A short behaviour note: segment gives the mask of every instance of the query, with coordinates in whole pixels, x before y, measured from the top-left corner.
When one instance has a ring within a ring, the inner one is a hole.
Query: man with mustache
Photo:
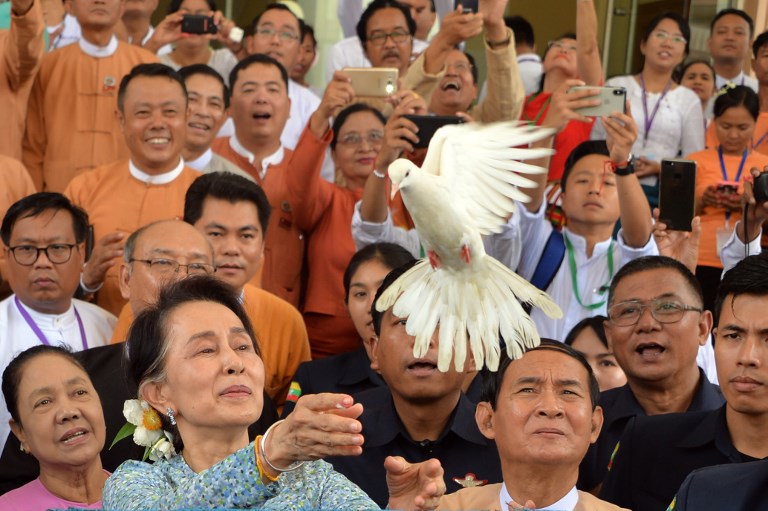
[[[677,489],[691,471],[707,466],[754,461],[768,457],[768,440],[765,435],[768,425],[768,320],[765,313],[768,302],[768,253],[746,258],[725,274],[720,284],[715,303],[714,349],[719,382],[726,404],[717,410],[645,417],[639,416],[630,421],[624,431],[602,488],[601,498],[636,511],[660,510],[671,502]]]
[[[129,156],[129,150],[120,131],[120,125],[115,116],[115,102],[121,80],[135,65],[158,61],[156,56],[142,48],[118,41],[114,32],[124,9],[124,0],[71,0],[71,7],[82,29],[82,37],[77,43],[45,55],[30,95],[23,146],[23,163],[30,173],[37,189],[62,192],[74,177],[84,172]]]
[[[181,218],[185,191],[200,173],[184,164],[181,154],[185,144],[188,113],[187,92],[181,76],[164,64],[143,64],[134,68],[121,82],[118,94],[118,120],[131,158],[120,160],[79,176],[72,181],[65,192],[72,201],[88,211],[93,228],[94,249],[83,270],[81,285],[86,292],[96,293],[96,303],[117,315],[126,301],[121,294],[118,283],[119,257],[123,256],[123,245],[127,236],[148,223],[159,220]]]
[[[67,345],[75,351],[106,345],[117,320],[113,315],[93,304],[72,298],[77,289],[85,254],[85,240],[88,227],[88,216],[83,210],[73,205],[66,197],[57,193],[44,192],[30,195],[13,204],[5,214],[0,231],[3,243],[3,251],[7,260],[7,278],[14,294],[0,303],[0,374],[18,352],[38,344]],[[9,432],[8,421],[10,417],[4,402],[0,396],[0,451],[5,443]]]
[[[499,457],[494,442],[481,434],[476,423],[474,405],[461,393],[462,385],[471,363],[468,359],[465,371],[457,371],[452,362],[449,370],[443,373],[437,370],[437,331],[424,357],[416,359],[413,354],[414,337],[407,334],[405,327],[406,318],[395,317],[391,308],[382,313],[376,310],[375,303],[384,291],[414,263],[410,263],[389,273],[379,288],[371,310],[375,335],[371,368],[380,373],[387,385],[353,395],[355,401],[363,404],[364,411],[358,420],[362,423],[365,442],[362,455],[351,457],[335,457],[326,459],[337,470],[359,486],[382,507],[387,504],[387,487],[385,483],[383,463],[387,455],[402,456],[414,463],[435,457],[443,467],[447,494],[464,487],[495,483],[502,481]]]
[[[590,448],[579,470],[579,488],[592,491],[605,479],[611,459],[627,423],[633,418],[683,412],[689,413],[715,410],[725,404],[720,389],[709,381],[697,364],[698,349],[707,341],[712,324],[712,312],[702,309],[703,299],[698,281],[688,268],[676,260],[662,256],[649,256],[630,261],[619,270],[611,282],[608,294],[607,320],[605,324],[606,337],[617,361],[627,376],[628,384],[602,393],[599,400],[605,418],[600,437]],[[691,444],[698,441],[690,437]]]

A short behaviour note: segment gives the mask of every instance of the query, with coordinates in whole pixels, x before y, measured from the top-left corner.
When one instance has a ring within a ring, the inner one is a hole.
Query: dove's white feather
[[[549,297],[485,253],[480,235],[500,230],[510,215],[516,212],[514,199],[524,201],[529,198],[518,189],[532,186],[532,181],[518,174],[544,172],[541,168],[514,160],[537,158],[552,152],[547,150],[519,148],[550,134],[548,130],[534,129],[514,123],[498,123],[484,126],[468,124],[447,126],[438,130],[431,142],[422,169],[405,160],[397,160],[388,169],[393,184],[399,187],[425,249],[438,255],[441,265],[434,270],[427,260],[422,260],[396,280],[382,295],[375,305],[380,312],[393,306],[393,315],[407,318],[406,331],[415,336],[414,357],[426,355],[439,323],[438,348],[438,369],[446,372],[452,359],[457,370],[463,370],[468,347],[479,368],[485,364],[495,370],[500,357],[499,334],[505,339],[509,356],[519,358],[524,348],[538,345],[539,337],[535,327],[517,299],[539,307],[552,317],[561,317],[561,311]],[[468,264],[462,257],[462,246],[469,250],[471,258]]]

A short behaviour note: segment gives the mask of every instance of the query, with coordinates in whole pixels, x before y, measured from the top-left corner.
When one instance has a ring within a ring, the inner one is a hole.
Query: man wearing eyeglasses
[[[287,70],[291,70],[299,59],[302,39],[304,34],[304,24],[289,8],[282,4],[276,3],[271,3],[254,20],[252,24],[252,34],[246,38],[246,49],[250,55],[259,54],[265,54],[275,59]],[[284,127],[280,138],[283,145],[289,149],[294,149],[304,128],[312,114],[319,106],[320,100],[311,90],[289,79],[287,88],[290,101],[290,113]],[[230,86],[235,85],[230,82]]]
[[[646,417],[639,416],[628,422],[601,491],[602,498],[635,511],[663,510],[672,501],[678,488],[691,471],[708,466],[754,461],[768,457],[768,388],[768,347],[766,343],[768,328],[768,253],[746,258],[725,274],[720,284],[715,301],[715,357],[718,374],[726,404],[716,410]],[[656,306],[656,316],[672,319],[686,313],[670,301],[666,307]],[[619,322],[623,314],[628,319],[638,313],[619,304],[616,312]],[[745,504],[741,506],[731,505],[731,509],[758,509]]]
[[[719,387],[711,383],[697,364],[698,347],[704,345],[709,335],[713,320],[711,312],[704,310],[701,289],[694,275],[680,262],[664,256],[651,256],[637,259],[628,263],[617,272],[611,283],[608,293],[608,319],[605,323],[606,336],[617,361],[626,374],[628,383],[621,387],[602,393],[599,403],[603,408],[605,420],[599,439],[590,448],[580,468],[579,487],[585,490],[593,490],[602,483],[624,428],[633,417],[714,410],[724,403]]]
[[[88,227],[88,217],[83,210],[75,206],[61,194],[44,192],[27,196],[11,206],[4,217],[0,230],[7,262],[7,277],[14,294],[0,303],[0,373],[16,354],[38,344],[65,345],[76,351],[107,344],[116,322],[114,315],[92,304],[72,298],[78,287],[85,254],[85,239]],[[0,451],[8,436],[8,421],[10,417],[2,397],[0,397]]]

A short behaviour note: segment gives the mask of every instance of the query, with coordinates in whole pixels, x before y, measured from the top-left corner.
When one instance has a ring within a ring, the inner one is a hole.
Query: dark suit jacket
[[[717,410],[708,412],[694,412],[643,417],[639,416],[630,421],[621,439],[602,487],[600,498],[634,511],[658,511],[666,508],[672,500],[679,486],[692,471],[704,467],[730,463],[740,463],[755,460],[738,452],[731,442],[725,417],[725,406]]]
[[[668,511],[722,511],[727,510],[750,511],[762,511],[768,509],[768,459],[754,462],[711,467],[697,470],[688,476],[680,488],[674,502],[669,506]]]
[[[119,430],[126,422],[122,412],[125,400],[137,398],[136,388],[128,382],[123,364],[124,342],[101,347],[93,348],[76,353],[90,376],[97,392],[100,396],[106,424],[106,441],[101,456],[104,469],[112,472],[124,461],[131,459],[141,460],[144,449],[136,445],[130,437],[119,442],[110,450],[109,446]],[[19,442],[12,433],[6,442],[0,461],[0,495],[34,480],[39,474],[39,465],[33,456],[21,452]],[[278,417],[276,407],[265,391],[263,411],[260,419],[248,429],[252,439],[267,429]]]

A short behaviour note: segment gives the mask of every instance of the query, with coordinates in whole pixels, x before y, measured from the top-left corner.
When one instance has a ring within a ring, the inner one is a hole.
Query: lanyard
[[[718,152],[722,176],[724,181],[729,181],[729,179],[726,168],[724,160],[722,146],[718,146]],[[741,177],[742,173],[746,160],[748,156],[748,150],[745,149],[734,180],[737,184]],[[731,216],[731,211],[726,209],[725,214],[726,224],[727,226]]]
[[[573,247],[566,234],[564,238],[567,250],[572,283],[574,294],[577,301],[581,307],[591,311],[599,308],[606,304],[606,300],[596,303],[585,305],[582,301],[580,296],[577,275],[577,271]],[[614,272],[613,249],[613,241],[612,239],[607,250],[609,277],[607,283],[610,283],[613,277]]]
[[[756,149],[758,147],[765,141],[766,137],[768,137],[768,131],[767,131],[757,140],[756,144],[754,141],[752,144],[752,149]]]
[[[660,105],[672,86],[672,80],[669,81],[665,87],[649,118],[645,82],[642,73],[640,73],[640,80],[642,91],[643,106],[645,131],[643,137],[643,145],[645,146],[654,121],[659,109]]]
[[[547,109],[552,98],[551,94],[546,100],[533,119],[530,119],[527,113],[523,112],[523,116],[530,126],[536,125],[543,114]],[[529,104],[539,96],[540,92],[536,92],[535,94],[531,95],[525,103],[525,107]]]
[[[41,342],[46,345],[50,345],[50,343],[47,339],[44,334],[21,304],[17,296],[14,299],[18,310],[25,321]],[[79,328],[83,349],[88,349],[87,337],[86,336],[82,320],[76,308],[73,307],[76,318]]]

